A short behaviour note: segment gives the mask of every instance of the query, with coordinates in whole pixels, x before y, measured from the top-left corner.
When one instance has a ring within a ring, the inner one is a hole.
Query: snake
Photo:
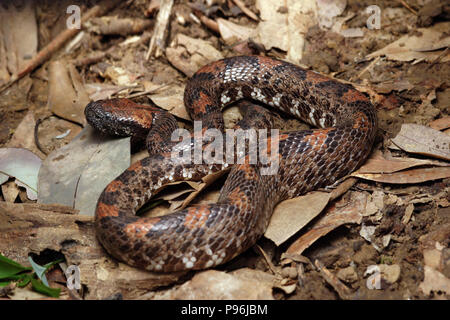
[[[264,107],[247,104],[247,115],[238,126],[248,129],[255,125],[259,130],[272,125],[265,108],[294,117],[312,125],[313,129],[288,131],[268,136],[261,145],[273,161],[278,161],[277,169],[270,174],[264,173],[267,163],[249,161],[248,152],[242,156],[240,161],[225,159],[213,162],[184,161],[179,157],[174,157],[174,152],[180,152],[180,138],[173,140],[173,133],[179,127],[176,118],[170,113],[155,106],[139,104],[127,99],[111,99],[90,102],[85,109],[85,115],[89,124],[101,132],[118,136],[132,136],[131,140],[147,144],[149,156],[133,164],[105,187],[97,202],[94,226],[98,240],[110,255],[130,266],[156,272],[167,272],[206,269],[226,263],[251,247],[262,237],[269,224],[274,208],[278,203],[333,184],[360,167],[370,153],[375,139],[377,128],[376,110],[368,97],[351,85],[282,60],[265,56],[235,56],[210,63],[200,68],[186,83],[184,94],[184,105],[191,119],[201,123],[201,130],[214,129],[222,134],[226,133],[222,111],[224,107],[241,100],[260,102]],[[178,181],[201,181],[205,176],[223,170],[230,170],[221,190],[217,202],[196,204],[163,216],[153,217],[140,216],[135,213],[167,184]],[[183,145],[191,147],[197,141],[192,137]],[[269,146],[276,140],[276,152],[269,152]],[[202,150],[209,144],[203,141]],[[302,208],[298,208],[298,214],[302,214]]]

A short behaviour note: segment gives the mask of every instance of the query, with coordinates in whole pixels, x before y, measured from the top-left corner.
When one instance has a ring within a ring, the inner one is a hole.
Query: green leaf
[[[21,280],[17,285],[20,287],[25,287],[30,282],[33,277],[32,274],[24,274],[23,278]]]
[[[34,262],[31,256],[29,256],[28,259],[33,269],[40,280],[48,287],[49,287],[48,281],[47,280],[45,276],[45,271],[46,273],[47,268],[38,264]]]
[[[4,287],[11,283],[11,281],[2,281],[4,282],[0,281],[0,287]]]
[[[49,296],[52,297],[58,298],[60,293],[61,289],[57,288],[52,288],[48,286],[47,286],[40,280],[33,278],[31,278],[31,281],[33,289],[38,292]]]
[[[0,279],[5,279],[24,271],[29,271],[32,269],[31,268],[23,266],[20,264],[0,254]]]

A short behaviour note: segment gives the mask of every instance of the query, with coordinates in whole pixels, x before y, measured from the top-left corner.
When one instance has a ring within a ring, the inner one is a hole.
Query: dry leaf
[[[317,220],[306,233],[301,236],[301,237],[291,244],[287,251],[288,254],[302,254],[302,252],[318,239],[339,226],[348,223],[361,223],[362,216],[359,212],[364,212],[367,200],[367,196],[365,193],[355,192],[351,192],[349,201],[345,198],[338,201],[328,208],[324,215]]]
[[[38,173],[41,166],[42,160],[29,150],[20,148],[0,148],[0,173],[16,178],[16,183],[21,182],[20,186],[26,187],[27,193],[27,197],[32,200],[36,200],[38,188]]]
[[[81,133],[68,144],[50,153],[43,163],[39,173],[38,191],[38,203],[58,203],[79,209],[82,214],[93,216],[99,196],[107,184],[128,168],[130,164],[130,138],[113,138],[100,135],[90,126],[86,126]]]
[[[9,181],[1,185],[1,189],[3,197],[6,202],[14,203],[20,191],[17,185],[17,184],[12,181]]]
[[[227,45],[231,45],[239,41],[244,41],[255,36],[256,35],[256,31],[254,28],[238,25],[227,20],[220,18],[217,21],[221,37]]]
[[[432,180],[443,179],[450,177],[450,167],[442,167],[440,168],[434,167],[432,168],[424,168],[414,169],[392,173],[382,174],[376,174],[366,173],[368,174],[356,173],[352,174],[352,176],[358,177],[363,179],[386,183],[399,184],[408,184],[419,183]]]
[[[429,127],[434,128],[432,129],[438,130],[440,131],[445,129],[450,128],[450,116],[446,116],[448,117],[441,118],[433,121],[429,123]]]
[[[328,203],[330,198],[330,193],[322,192],[313,192],[306,195],[292,199],[287,200],[282,202],[276,206],[269,225],[264,235],[267,238],[273,241],[277,246],[281,244],[301,229],[319,214],[320,214]]]
[[[84,126],[86,123],[84,112],[85,107],[89,102],[89,98],[87,93],[84,88],[81,78],[75,67],[71,64],[58,60],[50,63],[49,72],[49,86],[48,105],[50,110],[55,114],[63,118],[80,124]]]
[[[384,55],[390,60],[403,61],[410,61],[415,60],[420,61],[424,60],[431,62],[436,59],[442,54],[442,50],[437,49],[445,48],[450,46],[450,37],[447,32],[450,28],[450,22],[443,22],[441,23],[437,23],[429,28],[420,28],[411,35],[406,35],[383,48],[366,56],[369,59]],[[440,59],[443,62],[450,61],[450,53],[448,53]]]
[[[34,1],[26,1],[17,7],[11,2],[9,6],[7,3],[0,7],[0,34],[3,34],[0,38],[0,85],[10,80],[12,75],[18,74],[29,62],[29,58],[35,56],[38,48],[38,29],[36,19],[36,6]]]
[[[166,50],[166,54],[167,58],[173,66],[182,72],[187,76],[190,77],[201,67],[209,63],[223,58],[222,53],[216,49],[213,45],[206,41],[201,39],[195,39],[180,33],[178,33],[175,39]]]
[[[30,150],[40,158],[42,159],[46,157],[37,147],[34,138],[34,131],[36,123],[33,112],[29,111],[22,120],[15,130],[13,135],[11,139],[6,145],[6,147],[17,148],[24,148]]]
[[[248,272],[241,272],[240,270],[229,273],[213,270],[209,270],[197,273],[191,280],[183,284],[176,290],[165,295],[161,295],[158,299],[177,299],[200,300],[262,300],[273,300],[272,290],[274,286],[275,280],[275,276],[256,270],[250,270],[254,275],[250,276]]]
[[[263,44],[267,51],[273,47],[275,47],[287,52],[286,60],[298,63],[301,60],[305,43],[305,36],[309,28],[316,24],[316,16],[317,6],[315,0],[293,1],[293,0],[282,2],[278,0],[257,0],[255,6],[259,10],[261,20],[257,27],[258,35],[256,41]]]
[[[444,162],[439,161],[418,159],[408,158],[394,158],[386,159],[380,151],[375,151],[365,163],[356,171],[352,175],[364,174],[369,173],[392,173],[411,168],[421,166],[428,166],[432,165],[437,166],[449,166],[449,164]]]
[[[429,266],[425,265],[424,270],[424,278],[423,282],[418,286],[425,294],[430,295],[433,291],[435,292],[450,293],[450,279],[446,277],[440,272],[434,269]]]
[[[176,116],[185,120],[191,120],[184,106],[184,86],[176,85],[169,85],[160,92],[149,95],[152,101],[158,106],[168,111],[172,114]]]
[[[318,16],[319,26],[323,28],[331,28],[333,25],[335,17],[336,17],[342,14],[347,4],[347,0],[330,1],[328,0],[317,0],[318,12]]]
[[[429,127],[411,123],[409,124],[403,124],[400,131],[396,137],[390,140],[397,146],[407,152],[429,156],[446,160],[450,160],[450,136]]]

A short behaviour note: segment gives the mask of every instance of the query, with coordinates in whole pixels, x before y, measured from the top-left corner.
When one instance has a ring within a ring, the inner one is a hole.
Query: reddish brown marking
[[[228,198],[230,201],[232,203],[241,208],[242,208],[244,204],[248,204],[249,199],[248,198],[245,193],[246,192],[241,191],[239,186],[236,187],[236,188],[232,190],[233,191],[229,193]]]
[[[258,57],[259,64],[264,66],[265,67],[273,68],[274,67],[281,65],[282,63],[281,61],[275,60],[267,57],[259,56]]]
[[[142,126],[145,127],[150,128],[151,125],[153,120],[153,113],[152,113],[147,110],[142,109],[138,109],[133,112],[133,119],[137,122]]]
[[[310,145],[315,151],[320,150],[324,145],[325,147],[325,140],[326,140],[328,136],[328,132],[331,131],[331,127],[330,129],[315,130],[311,135],[308,135],[304,137],[304,141]]]
[[[354,129],[361,129],[365,131],[366,131],[369,129],[367,125],[368,123],[368,119],[366,115],[362,112],[359,112],[355,114],[355,120],[353,126]]]
[[[276,161],[278,157],[278,161],[281,160],[281,154],[279,153],[279,141],[281,141],[287,139],[288,135],[287,134],[284,134],[273,137],[270,137],[266,139],[266,143],[259,151],[259,155],[265,157],[272,162]],[[274,146],[275,148],[275,152],[276,153],[272,154],[272,139],[277,139],[278,141],[278,145],[276,142]]]
[[[153,218],[144,218],[140,220],[133,223],[130,223],[125,226],[124,231],[127,234],[137,238],[145,238],[146,235],[160,219],[161,218],[155,217],[151,217]]]
[[[119,191],[123,188],[123,184],[122,182],[117,180],[114,180],[110,183],[109,183],[105,189],[105,192],[114,192]]]
[[[203,227],[206,222],[208,217],[211,212],[208,205],[203,205],[201,206],[196,206],[188,208],[188,211],[185,217],[185,219],[184,226],[190,229]]]
[[[113,205],[109,205],[99,201],[97,205],[96,212],[96,214],[97,218],[101,218],[111,216],[118,216],[118,209],[117,207]]]
[[[240,164],[236,166],[236,170],[243,171],[245,174],[245,178],[248,180],[254,180],[258,179],[258,176],[256,175],[254,167],[252,167],[249,163],[249,155],[247,155],[245,159],[245,163],[244,164]]]
[[[141,161],[138,161],[132,164],[131,165],[126,171],[132,171],[137,172],[141,170],[143,166]]]
[[[359,101],[368,101],[367,97],[365,95],[358,91],[354,90],[349,90],[342,96],[342,100],[346,101],[348,103]]]
[[[206,112],[206,105],[210,104],[214,104],[210,96],[209,96],[203,92],[200,92],[199,97],[194,103],[195,112],[198,114],[205,114]]]
[[[118,116],[129,117],[133,119],[137,122],[142,126],[148,128],[151,126],[154,112],[162,112],[155,107],[137,104],[130,100],[124,99],[115,99],[114,102],[108,101],[102,103],[104,110],[107,112],[115,114]]]
[[[321,83],[325,81],[329,81],[330,79],[318,73],[312,71],[308,71],[306,81],[310,82],[313,84]]]

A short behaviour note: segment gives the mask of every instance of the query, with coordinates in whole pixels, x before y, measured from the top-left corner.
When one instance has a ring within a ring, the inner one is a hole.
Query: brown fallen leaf
[[[441,23],[437,23],[429,28],[419,28],[415,33],[406,35],[395,41],[385,47],[366,56],[369,59],[384,55],[390,60],[401,61],[411,61],[413,60],[420,61],[424,60],[430,62],[439,57],[443,50],[437,50],[443,48],[450,46],[450,37],[446,33],[450,26],[450,22],[443,22]],[[450,54],[446,54],[441,61],[443,62],[450,61]]]
[[[36,154],[39,158],[44,159],[45,157],[44,153],[38,149],[35,142],[35,138],[34,133],[36,122],[33,112],[29,111],[22,120],[15,130],[13,135],[11,139],[5,146],[15,148],[24,148],[29,150]]]
[[[15,200],[19,194],[20,191],[19,188],[16,183],[13,182],[15,181],[9,181],[1,185],[1,189],[3,197],[6,202],[14,203]]]
[[[169,209],[162,211],[158,212],[158,214],[166,214],[178,210],[182,210],[194,200],[202,191],[219,178],[224,174],[229,171],[229,168],[208,175],[202,178],[202,180],[198,182],[194,181],[178,181],[170,183],[161,187],[161,189],[157,190],[155,194],[159,193],[162,189],[168,186],[181,185],[186,184],[190,187],[186,188],[177,189],[171,192],[165,193],[154,199],[160,199],[167,200],[171,204]],[[175,199],[186,193],[189,193],[189,195],[183,199],[179,200]]]
[[[179,33],[170,46],[166,50],[166,54],[167,58],[172,65],[189,77],[190,77],[201,67],[209,63],[223,58],[222,53],[216,49],[214,47],[210,42],[200,39],[195,39]]]
[[[19,6],[5,3],[0,8],[0,32],[2,35],[0,41],[0,85],[8,82],[22,69],[28,64],[30,58],[36,54],[39,42],[38,37],[38,28],[36,16],[36,3],[32,1],[28,1]]]
[[[288,239],[307,224],[319,214],[320,214],[328,203],[330,198],[331,193],[321,192],[313,192],[306,195],[284,201],[276,206],[269,225],[264,235],[267,238],[273,241],[278,246]]]
[[[430,295],[432,291],[436,292],[449,293],[450,291],[450,279],[440,272],[426,265],[425,264],[424,271],[424,278],[423,282],[418,286],[426,295]]]
[[[84,126],[86,122],[84,114],[84,109],[89,101],[88,95],[84,88],[83,83],[79,74],[75,67],[71,64],[67,65],[67,63],[60,60],[50,63],[49,72],[49,92],[48,101],[49,109],[55,114],[63,118],[80,124]]]
[[[390,140],[397,146],[407,152],[429,156],[446,160],[450,160],[450,137],[444,133],[426,126],[411,123],[409,124],[403,124],[400,131],[396,137]]]
[[[380,174],[366,173],[353,173],[352,176],[358,177],[363,179],[386,183],[399,184],[408,184],[419,183],[432,180],[443,179],[450,177],[450,167],[434,167],[430,168],[425,168],[411,169],[406,171],[402,171],[391,173]]]
[[[273,241],[276,245],[280,245],[305,226],[318,215],[321,213],[328,203],[343,194],[353,186],[357,179],[353,178],[348,178],[343,181],[331,192],[327,192],[315,191],[302,196],[286,200],[278,204],[275,208],[268,227],[264,236]]]
[[[358,176],[358,174],[375,173],[385,174],[386,173],[392,173],[415,167],[426,166],[449,166],[449,164],[445,162],[440,161],[419,159],[407,158],[398,158],[390,157],[388,160],[384,157],[381,151],[375,151],[365,163],[356,171],[352,175]]]
[[[251,270],[243,273],[240,269],[230,273],[213,270],[209,270],[197,273],[191,280],[185,283],[175,290],[157,297],[157,299],[218,300],[273,300],[272,290],[275,285],[276,278],[272,275],[258,270]]]
[[[386,94],[395,91],[401,92],[405,90],[409,91],[410,90],[415,87],[406,79],[401,79],[403,80],[396,80],[386,81],[377,85],[374,85],[374,89],[375,89],[377,93],[381,93]]]
[[[325,214],[314,223],[308,231],[290,245],[286,252],[288,254],[294,254],[301,255],[306,248],[307,248],[318,239],[339,226],[349,223],[355,223],[360,224],[362,219],[361,212],[364,212],[367,200],[367,196],[365,193],[357,192],[350,192],[350,199],[343,198],[336,202],[329,208],[326,210]]]
[[[149,96],[152,101],[158,106],[168,111],[175,116],[185,120],[191,120],[184,106],[184,102],[183,98],[184,94],[184,86],[174,84],[166,87],[160,92],[154,93]]]
[[[256,9],[260,11],[260,21],[257,27],[258,36],[255,39],[256,42],[261,44],[268,50],[274,47],[287,52],[286,60],[296,62],[301,60],[303,55],[303,51],[305,44],[305,37],[308,29],[317,23],[316,19],[317,13],[317,5],[315,0],[294,1],[284,2],[269,0],[258,0],[255,4]]]
[[[435,129],[440,131],[445,129],[450,128],[450,116],[446,116],[448,117],[441,118],[433,121],[428,124],[431,128]]]
[[[242,26],[221,18],[220,17],[217,21],[220,34],[222,38],[227,45],[231,45],[239,41],[244,41],[255,36],[256,34],[256,29],[245,26]]]

